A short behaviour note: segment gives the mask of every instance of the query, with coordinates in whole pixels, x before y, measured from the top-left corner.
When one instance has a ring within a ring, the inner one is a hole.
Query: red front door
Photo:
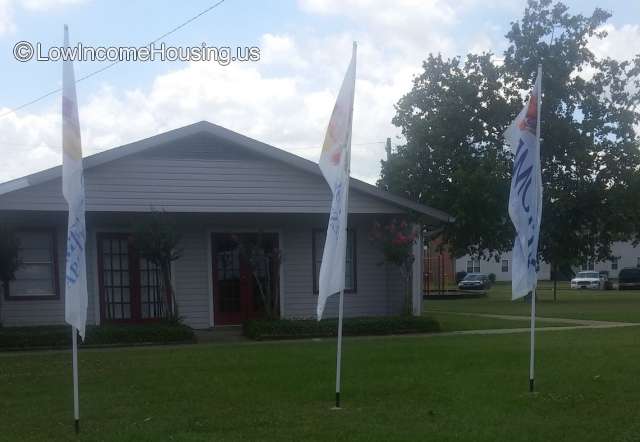
[[[248,239],[255,239],[257,234],[248,233],[240,234],[230,234],[214,233],[211,238],[212,244],[214,319],[215,325],[233,325],[240,324],[246,320],[261,317],[264,311],[261,294],[257,286],[254,274],[246,256],[242,251],[239,244]],[[277,247],[277,237],[273,235],[263,235],[269,247]],[[275,266],[267,270],[273,273],[277,271]],[[260,277],[261,272],[255,273]]]

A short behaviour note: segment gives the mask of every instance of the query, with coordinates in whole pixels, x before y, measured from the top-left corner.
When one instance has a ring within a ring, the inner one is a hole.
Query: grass
[[[81,351],[80,364],[82,429],[79,441],[172,441],[298,441],[302,440],[385,441],[437,440],[442,441],[636,441],[640,432],[640,377],[636,376],[640,354],[640,332],[635,328],[573,331],[539,333],[537,375],[538,395],[527,394],[528,335],[423,337],[346,339],[344,345],[343,396],[344,410],[330,411],[333,399],[335,340],[235,345],[205,345],[180,347]],[[37,441],[72,441],[70,356],[67,352],[0,354],[0,436],[2,440]]]
[[[629,291],[571,290],[566,282],[558,284],[558,301],[554,301],[551,283],[547,281],[542,281],[537,292],[537,315],[544,317],[550,317],[630,322],[640,322],[640,291],[635,290]],[[445,312],[489,313],[526,316],[530,314],[530,305],[521,300],[511,301],[510,283],[497,283],[488,293],[488,297],[473,299],[445,300],[426,300],[424,304],[426,313]]]

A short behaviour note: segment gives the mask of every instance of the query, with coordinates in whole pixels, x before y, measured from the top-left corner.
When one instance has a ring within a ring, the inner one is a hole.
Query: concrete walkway
[[[544,317],[536,316],[536,322],[556,323],[567,324],[573,324],[577,326],[599,326],[596,328],[602,328],[603,326],[614,327],[640,325],[640,324],[634,323],[614,321],[605,321],[582,319],[559,318],[553,317]],[[434,314],[440,313],[464,316],[480,317],[498,319],[518,321],[530,321],[530,316],[516,315],[494,314],[445,311],[433,311]]]

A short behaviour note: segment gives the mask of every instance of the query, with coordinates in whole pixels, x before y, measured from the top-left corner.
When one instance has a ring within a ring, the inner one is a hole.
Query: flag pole
[[[76,328],[72,325],[72,360],[73,382],[74,408],[74,412],[75,430],[76,434],[79,433],[79,399],[78,376],[78,365],[77,336],[78,332]]]
[[[340,291],[338,319],[337,355],[336,356],[336,385],[335,406],[336,410],[341,408],[340,393],[341,395],[341,368],[342,346],[343,322],[344,288],[344,284],[342,290]],[[346,240],[348,243],[348,224],[349,202],[349,193],[347,189],[345,197],[345,206],[346,210],[345,221],[345,230]],[[349,134],[347,162],[347,179],[350,180],[351,141],[351,130]],[[352,48],[352,57],[354,61],[357,53],[357,44],[354,40]],[[353,111],[351,114],[350,128],[352,125]],[[354,79],[355,77],[355,65],[354,67]],[[351,101],[353,106],[353,95]]]
[[[338,322],[337,352],[336,361],[336,384],[335,407],[336,409],[340,409],[341,375],[341,367],[342,345],[343,312],[344,289],[340,291],[339,305]]]
[[[534,286],[531,301],[531,318],[530,357],[529,392],[534,393],[534,386],[535,378],[534,374],[535,362],[535,331],[536,309],[536,290]],[[537,77],[538,81],[537,94],[537,113],[536,138],[538,145],[538,164],[540,164],[540,143],[541,121],[541,106],[542,72],[542,64],[538,64]],[[536,274],[536,286],[537,284],[537,272]]]
[[[533,394],[534,388],[534,382],[535,344],[535,330],[536,308],[536,290],[534,289],[531,294],[531,305],[530,346],[530,356],[529,379],[529,392]]]

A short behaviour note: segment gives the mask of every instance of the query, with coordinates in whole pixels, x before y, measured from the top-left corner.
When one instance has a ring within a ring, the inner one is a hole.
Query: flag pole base
[[[78,434],[79,434],[80,428],[79,424],[79,420],[77,418],[74,422],[75,433]]]
[[[340,400],[340,392],[336,392],[335,403],[335,407],[334,407],[331,409],[337,410],[341,409]]]
[[[529,382],[529,392],[532,393],[534,392],[534,379],[530,379]]]

